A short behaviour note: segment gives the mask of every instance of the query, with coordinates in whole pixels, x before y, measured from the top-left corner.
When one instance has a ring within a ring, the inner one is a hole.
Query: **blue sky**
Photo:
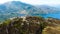
[[[60,4],[60,0],[13,0],[15,1],[19,1],[23,2],[34,5],[39,5],[44,4],[51,5],[55,5]],[[0,3],[4,3],[10,1],[14,1],[12,0],[0,0]]]

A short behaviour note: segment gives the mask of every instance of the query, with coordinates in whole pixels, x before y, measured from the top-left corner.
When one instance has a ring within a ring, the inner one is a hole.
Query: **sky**
[[[60,4],[60,0],[0,0],[0,4],[10,1],[20,1],[26,3],[33,5],[39,5],[44,4],[51,5],[55,5]]]

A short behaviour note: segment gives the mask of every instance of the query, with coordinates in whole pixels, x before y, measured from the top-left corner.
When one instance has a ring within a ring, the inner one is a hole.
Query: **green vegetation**
[[[60,24],[60,20],[52,18],[44,19],[46,18],[41,17],[37,17],[33,16],[35,17],[30,16],[28,17],[22,18],[18,17],[11,20],[12,19],[9,19],[5,21],[1,24],[0,25],[0,34],[60,34],[58,32],[60,32],[60,29],[59,31],[60,27],[59,28]],[[56,30],[57,32],[55,32]],[[55,28],[56,28],[56,29],[55,30]]]

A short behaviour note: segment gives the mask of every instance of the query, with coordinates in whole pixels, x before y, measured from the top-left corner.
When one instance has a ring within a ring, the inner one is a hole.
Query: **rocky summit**
[[[28,17],[22,17],[24,18],[18,17],[11,19],[9,19],[5,21],[1,24],[0,25],[0,34],[60,34],[60,20],[59,19],[51,18],[52,17],[46,18],[36,16],[32,17],[34,16],[30,16]]]

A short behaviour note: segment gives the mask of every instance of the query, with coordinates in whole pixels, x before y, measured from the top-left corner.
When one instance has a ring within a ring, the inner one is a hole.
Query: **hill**
[[[9,19],[5,21],[1,24],[0,25],[0,34],[55,34],[53,33],[58,34],[60,34],[60,29],[59,31],[60,27],[60,20],[59,19],[51,18],[50,17],[46,19],[42,17],[36,17],[38,16],[32,17],[34,16],[30,16],[28,17],[24,17],[22,18],[18,17],[13,19]]]

